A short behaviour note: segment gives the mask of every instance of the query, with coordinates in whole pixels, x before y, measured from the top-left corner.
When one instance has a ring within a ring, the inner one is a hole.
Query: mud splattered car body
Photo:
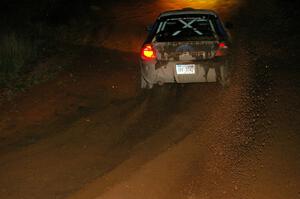
[[[140,60],[141,66],[141,88],[152,88],[154,84],[174,83],[209,82],[219,82],[224,85],[228,80],[229,63],[231,39],[229,34],[218,16],[214,11],[206,10],[185,9],[165,12],[160,15],[153,26],[149,30],[149,34],[141,50],[141,56]]]

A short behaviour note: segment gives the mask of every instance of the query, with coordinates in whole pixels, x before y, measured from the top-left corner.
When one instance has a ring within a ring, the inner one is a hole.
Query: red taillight
[[[226,51],[228,48],[228,47],[224,42],[220,42],[218,46],[218,48],[216,52],[215,56],[224,56],[226,52]]]
[[[219,48],[228,48],[228,47],[224,42],[220,42],[219,44]]]
[[[145,45],[144,45],[141,51],[141,58],[144,60],[151,60],[156,59],[156,55],[154,50],[152,46],[153,45],[147,44]]]

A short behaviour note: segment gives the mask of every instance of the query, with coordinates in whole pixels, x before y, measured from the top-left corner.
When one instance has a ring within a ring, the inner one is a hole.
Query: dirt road
[[[289,31],[294,17],[291,4],[275,1],[255,3],[249,0],[242,3],[238,1],[173,1],[155,1],[150,7],[147,1],[120,3],[105,7],[113,13],[111,21],[86,35],[85,42],[86,47],[74,63],[76,67],[72,73],[63,74],[53,81],[36,87],[15,104],[13,108],[8,107],[1,113],[0,168],[0,198],[11,199],[56,198],[139,199],[201,199],[228,198],[245,199],[293,199],[300,198],[300,105],[300,72],[296,63],[297,46],[282,36],[288,34],[293,39],[297,39],[299,34]],[[141,29],[162,10],[188,6],[211,8],[218,10],[224,18],[234,23],[233,35],[235,39],[235,69],[229,89],[223,89],[214,84],[165,85],[143,93],[136,88],[138,74],[136,52],[145,34]],[[105,19],[101,5],[93,5],[92,9]]]

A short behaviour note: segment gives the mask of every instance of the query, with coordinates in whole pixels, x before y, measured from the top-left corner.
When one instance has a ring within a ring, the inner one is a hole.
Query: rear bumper
[[[141,61],[141,74],[144,79],[150,84],[165,83],[181,83],[204,82],[216,82],[224,77],[228,70],[226,63],[226,60],[213,61],[209,60],[210,61],[188,62],[172,62],[172,61],[165,63],[157,63],[157,61]],[[176,64],[195,64],[195,74],[177,74],[176,69]]]

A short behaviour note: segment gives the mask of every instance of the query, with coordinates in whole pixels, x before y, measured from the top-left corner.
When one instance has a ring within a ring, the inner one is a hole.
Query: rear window
[[[217,34],[216,29],[219,27],[216,27],[216,18],[205,15],[196,15],[198,16],[176,17],[168,18],[158,21],[155,37],[158,42],[175,41],[194,41],[201,40],[209,38],[216,38]]]

